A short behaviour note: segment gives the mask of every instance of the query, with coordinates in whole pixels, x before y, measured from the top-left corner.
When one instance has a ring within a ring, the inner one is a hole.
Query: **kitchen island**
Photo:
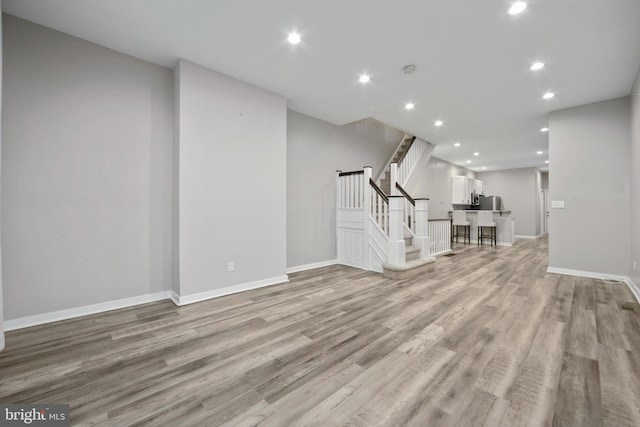
[[[493,220],[496,224],[497,241],[497,245],[506,246],[512,246],[515,240],[515,218],[512,218],[511,211],[506,210],[494,210],[493,213]],[[466,218],[468,222],[470,222],[471,243],[477,244],[478,238],[478,218],[477,214],[480,210],[466,210]],[[489,242],[485,240],[485,244],[489,244]]]

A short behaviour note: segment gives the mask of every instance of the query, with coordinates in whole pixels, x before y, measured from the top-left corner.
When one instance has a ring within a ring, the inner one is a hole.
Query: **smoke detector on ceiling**
[[[402,69],[403,73],[408,75],[414,73],[416,69],[416,66],[412,64],[411,64],[404,66]]]

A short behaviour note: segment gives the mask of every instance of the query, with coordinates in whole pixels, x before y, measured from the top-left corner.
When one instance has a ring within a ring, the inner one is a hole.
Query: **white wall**
[[[628,97],[551,112],[550,117],[549,149],[550,157],[549,188],[549,201],[565,201],[565,209],[550,209],[549,228],[549,267],[554,268],[577,270],[586,272],[627,276],[629,271],[629,256],[631,244],[629,228],[631,224],[630,207],[630,101]]]
[[[631,204],[631,245],[630,276],[635,284],[640,286],[640,70],[639,70],[632,90],[631,103]],[[634,260],[636,264],[635,271],[633,267]]]
[[[536,237],[540,234],[539,211],[539,194],[540,186],[539,171],[535,168],[519,168],[513,169],[478,173],[478,178],[484,182],[486,195],[495,195],[501,197],[503,210],[510,210],[515,221],[515,232],[516,236]]]
[[[413,198],[429,198],[428,206],[430,219],[444,219],[448,218],[448,212],[452,210],[451,199],[451,176],[466,176],[470,178],[476,178],[476,173],[470,170],[435,157],[429,157],[425,165],[423,158],[414,171],[406,189]]]
[[[171,274],[172,86],[172,71],[53,30],[4,14],[4,98],[2,137],[2,235],[5,320],[40,314],[153,293],[170,289]]]
[[[363,166],[372,166],[375,178],[379,174],[401,141],[404,133],[373,119],[365,119],[343,126],[337,126],[289,109],[287,129],[287,266],[293,268],[304,265],[330,261],[336,259],[336,246],[335,201],[336,193],[335,170],[348,171],[362,169]]]
[[[176,104],[179,109],[179,247],[180,279],[179,288],[181,297],[263,280],[286,280],[286,180],[287,120],[286,99],[274,94],[181,59],[178,65],[179,98]],[[227,272],[228,261],[235,262],[235,272]]]

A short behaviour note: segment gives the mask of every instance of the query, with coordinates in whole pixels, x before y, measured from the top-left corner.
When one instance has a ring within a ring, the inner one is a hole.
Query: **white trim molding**
[[[278,284],[289,282],[287,275],[283,275],[258,281],[246,283],[199,293],[184,296],[178,295],[174,292],[170,292],[171,296],[168,296],[176,305],[181,306],[211,299],[223,296],[250,290]]]
[[[103,312],[164,300],[172,298],[170,290],[156,293],[144,295],[89,305],[47,313],[35,315],[14,319],[5,320],[5,331],[10,331],[38,325],[70,319]]]
[[[567,269],[548,266],[547,273],[559,274],[597,279],[618,281],[620,282],[624,282],[633,294],[638,303],[640,303],[640,290],[636,284],[632,280],[629,276],[606,274],[586,271]]]
[[[338,263],[336,258],[332,260],[330,260],[313,263],[302,265],[287,268],[287,274],[300,272],[309,270],[317,268],[325,267],[335,265]]]
[[[544,237],[544,236],[545,235],[541,234],[536,236],[530,235],[514,235],[514,238],[517,239],[528,239],[533,240],[538,239]]]
[[[640,302],[640,289],[637,284],[633,282],[633,280],[629,277],[627,277],[625,281],[625,282],[629,288],[636,299],[639,304]]]

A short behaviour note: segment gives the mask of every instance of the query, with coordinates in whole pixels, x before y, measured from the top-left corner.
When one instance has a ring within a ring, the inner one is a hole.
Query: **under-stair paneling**
[[[179,110],[179,252],[180,298],[187,298],[196,294],[214,293],[218,290],[249,283],[286,280],[286,183],[287,111],[285,98],[190,62],[179,60],[179,97],[176,105]],[[234,265],[234,271],[228,271],[231,261]]]
[[[345,171],[362,170],[363,166],[371,166],[375,177],[389,159],[404,136],[403,132],[370,118],[339,126],[299,113],[289,109],[287,123],[287,265],[291,269],[299,266],[337,259],[336,230],[336,195],[335,170]]]

